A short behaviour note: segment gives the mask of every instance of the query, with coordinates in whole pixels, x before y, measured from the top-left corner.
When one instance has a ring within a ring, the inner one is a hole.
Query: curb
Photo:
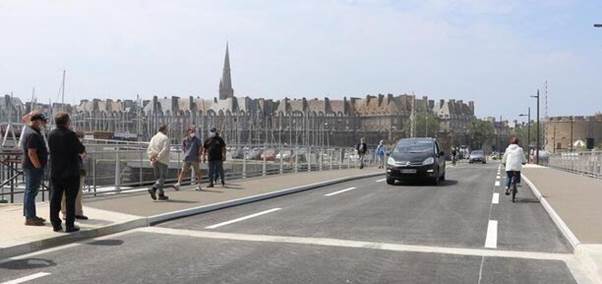
[[[311,184],[284,189],[240,198],[177,211],[174,211],[114,224],[107,226],[78,232],[74,234],[66,234],[55,237],[32,242],[11,247],[0,248],[0,260],[41,250],[68,244],[89,239],[118,233],[138,228],[146,227],[170,220],[199,214],[207,212],[250,203],[281,196],[324,187],[344,182],[383,175],[385,172],[351,176],[324,181]]]
[[[540,202],[552,220],[562,233],[569,242],[573,249],[574,252],[581,243],[578,239],[566,224],[556,212],[549,203],[543,195],[531,181],[523,174],[521,174],[521,178],[524,179],[527,184],[531,189],[533,193]]]

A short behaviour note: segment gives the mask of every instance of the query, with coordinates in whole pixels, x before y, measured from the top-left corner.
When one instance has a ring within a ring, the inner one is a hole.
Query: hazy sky
[[[209,98],[217,96],[226,40],[230,43],[234,95],[271,98],[296,97],[361,97],[367,94],[412,92],[434,98],[475,100],[478,116],[499,115],[512,119],[536,103],[528,97],[549,80],[549,114],[590,114],[602,110],[602,28],[594,29],[593,24],[602,21],[602,1],[540,0],[411,0],[405,1],[341,0],[137,1],[75,1],[48,1],[0,0],[0,94],[14,92],[15,96],[29,100],[33,86],[40,101],[57,101],[62,69],[67,69],[66,101],[73,103],[85,98],[135,99],[137,92],[146,99],[154,96],[198,96]]]

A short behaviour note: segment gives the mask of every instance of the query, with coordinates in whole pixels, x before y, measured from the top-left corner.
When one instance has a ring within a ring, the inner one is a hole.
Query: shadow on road
[[[432,182],[428,180],[414,180],[408,181],[398,182],[394,185],[399,186],[416,186],[435,187],[439,187],[452,186],[458,184],[458,180],[449,180],[449,179],[444,181],[440,181],[439,185],[436,186],[432,184]]]
[[[516,202],[519,203],[540,203],[540,201],[535,198],[518,198],[518,196]]]
[[[107,240],[97,240],[92,242],[84,243],[87,245],[108,246],[118,246],[123,244],[125,242],[122,240],[113,239],[109,239]]]
[[[198,203],[198,201],[183,200],[171,199],[167,199],[169,200],[164,200],[154,201],[157,202],[161,202],[174,203],[191,204]]]
[[[35,269],[49,267],[58,265],[56,263],[50,260],[39,258],[28,258],[22,259],[6,262],[4,263],[0,263],[0,268],[4,269],[17,270]]]

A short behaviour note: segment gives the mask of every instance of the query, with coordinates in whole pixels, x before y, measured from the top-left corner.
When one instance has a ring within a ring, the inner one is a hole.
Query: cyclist
[[[455,147],[453,147],[451,152],[452,158],[451,156],[452,160],[452,164],[455,165],[456,165],[457,157],[457,148]]]
[[[504,154],[502,159],[502,163],[505,167],[505,170],[507,174],[506,187],[505,195],[510,195],[510,189],[512,184],[513,176],[515,184],[520,182],[520,173],[522,169],[522,165],[526,164],[526,160],[523,148],[519,146],[519,139],[514,136],[510,140],[510,144],[507,148]]]

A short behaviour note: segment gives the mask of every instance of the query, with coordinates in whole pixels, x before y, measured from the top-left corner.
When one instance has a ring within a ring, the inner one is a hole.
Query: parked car
[[[292,151],[293,150],[282,150],[281,152],[277,153],[275,158],[278,160],[282,159],[283,160],[288,160],[293,156]]]
[[[387,161],[386,180],[387,184],[393,184],[397,181],[413,179],[425,179],[430,180],[433,184],[438,185],[440,181],[444,180],[446,168],[445,163],[445,154],[441,149],[437,140],[433,138],[406,138],[399,141],[391,153]]]
[[[272,148],[268,148],[261,153],[260,158],[262,160],[270,161],[274,161],[276,158],[276,150]]]
[[[486,162],[486,158],[485,154],[483,150],[475,150],[471,152],[469,158],[469,163],[474,163],[479,162],[485,164]]]
[[[259,160],[263,151],[263,149],[259,148],[254,148],[247,151],[246,151],[245,155],[245,159],[250,160]]]

